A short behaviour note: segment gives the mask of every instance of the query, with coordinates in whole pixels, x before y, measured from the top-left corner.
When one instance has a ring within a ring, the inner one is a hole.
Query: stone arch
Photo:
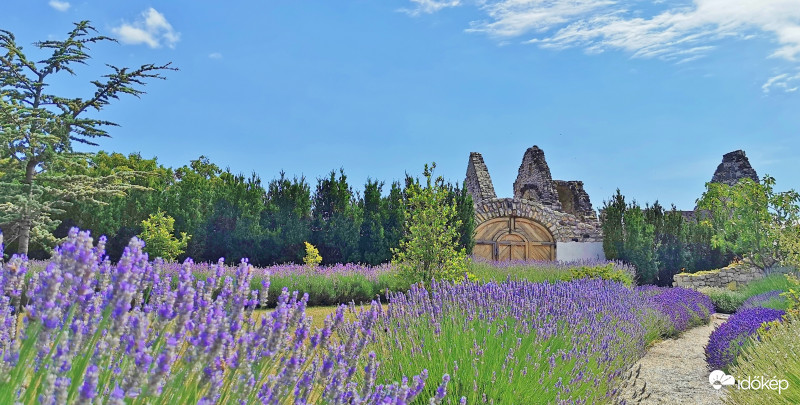
[[[474,255],[491,260],[555,260],[555,238],[545,225],[533,219],[516,216],[499,216],[482,222],[476,227],[475,236],[475,246],[473,250]]]

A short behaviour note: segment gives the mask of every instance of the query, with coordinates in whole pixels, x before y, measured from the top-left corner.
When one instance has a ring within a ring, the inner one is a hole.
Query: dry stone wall
[[[675,275],[673,279],[673,286],[697,289],[703,287],[717,287],[724,288],[732,282],[739,284],[745,284],[764,277],[764,272],[760,269],[754,266],[741,264],[724,267],[720,269],[695,273],[691,274],[687,273],[680,273]]]

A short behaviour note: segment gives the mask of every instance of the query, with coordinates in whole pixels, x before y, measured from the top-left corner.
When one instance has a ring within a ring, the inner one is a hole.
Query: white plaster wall
[[[602,242],[556,242],[556,259],[559,261],[567,261],[593,259],[605,259]]]

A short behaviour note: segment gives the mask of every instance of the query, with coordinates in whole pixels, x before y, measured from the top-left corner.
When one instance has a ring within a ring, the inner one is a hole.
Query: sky
[[[543,149],[554,179],[582,181],[596,209],[619,188],[627,198],[691,210],[725,153],[743,148],[758,174],[776,177],[778,190],[800,189],[800,0],[706,0],[682,1],[548,0],[367,0],[246,1],[224,2],[201,0],[127,1],[3,0],[0,29],[11,31],[31,58],[44,57],[32,44],[43,39],[64,39],[75,21],[89,20],[99,33],[119,41],[92,45],[90,64],[76,69],[76,76],[58,75],[49,90],[65,96],[88,97],[92,91],[91,81],[108,72],[107,64],[130,67],[171,62],[179,71],[165,73],[166,81],[149,81],[141,98],[124,97],[92,116],[118,123],[93,151],[136,152],[175,168],[203,155],[235,172],[256,173],[266,182],[282,171],[312,180],[343,167],[353,188],[360,191],[368,177],[389,183],[409,173],[420,176],[424,163],[437,162],[436,173],[453,182],[463,182],[470,151],[482,153],[499,197],[510,197],[524,151],[535,144]]]

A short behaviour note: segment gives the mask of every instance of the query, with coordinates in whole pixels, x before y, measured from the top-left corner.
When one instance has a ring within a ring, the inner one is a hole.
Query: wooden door
[[[544,226],[530,219],[511,217],[501,217],[484,222],[476,228],[475,238],[476,244],[472,254],[492,260],[555,260],[555,245],[552,235]]]

